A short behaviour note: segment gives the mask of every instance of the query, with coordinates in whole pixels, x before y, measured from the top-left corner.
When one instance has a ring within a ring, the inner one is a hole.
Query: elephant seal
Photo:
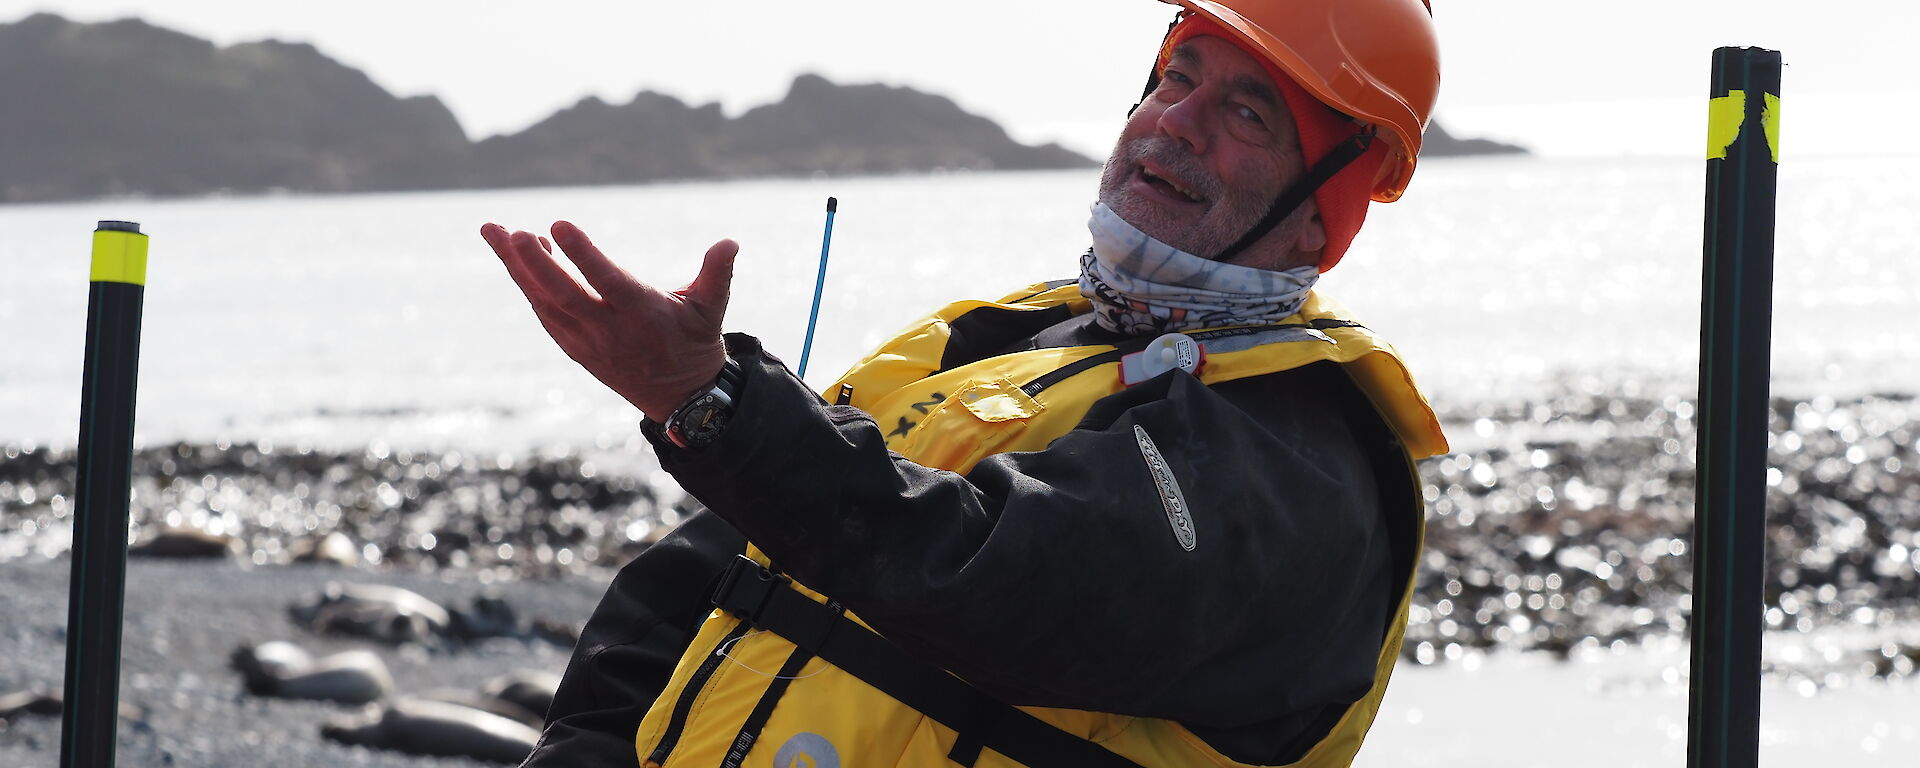
[[[458,704],[415,698],[399,698],[381,708],[356,717],[338,718],[322,725],[320,735],[330,740],[421,755],[465,757],[505,764],[516,764],[530,754],[539,737],[539,732],[532,727],[505,717]]]
[[[483,694],[515,705],[535,715],[536,723],[543,722],[552,703],[561,680],[560,676],[545,671],[519,670],[488,681],[482,688]]]
[[[0,723],[28,716],[58,716],[63,714],[63,693],[36,687],[9,693],[0,693]],[[139,722],[144,720],[146,713],[141,707],[122,700],[118,705],[120,719]]]
[[[547,672],[522,669],[494,678],[485,683],[478,692],[449,688],[438,689],[419,694],[418,698],[466,706],[506,717],[536,728],[542,727],[560,681],[560,677]]]
[[[162,529],[130,546],[127,553],[129,557],[184,559],[225,558],[237,556],[243,548],[242,542],[234,537],[186,527],[173,527]]]
[[[461,706],[479,710],[503,717],[536,728],[543,727],[542,713],[536,713],[516,703],[480,692],[454,688],[439,688],[417,694],[413,698]]]
[[[308,537],[295,541],[290,547],[294,563],[310,563],[331,565],[346,568],[357,566],[360,561],[360,552],[349,537],[338,531],[332,531],[321,537]]]
[[[572,648],[578,645],[584,624],[567,622],[545,617],[534,619],[530,631],[533,636],[565,648]]]
[[[487,594],[474,598],[468,610],[450,610],[451,629],[454,636],[469,641],[495,637],[518,637],[521,633],[517,614],[510,604],[496,595]]]
[[[299,647],[287,642],[275,641],[235,650],[230,664],[241,673],[246,689],[255,695],[281,698],[326,700],[355,704],[371,702],[384,697],[393,687],[392,678],[383,661],[374,653],[362,650],[345,651],[316,660]]]
[[[427,598],[409,590],[393,586],[328,582],[318,602],[308,606],[292,605],[288,611],[296,622],[315,632],[358,635],[397,644],[424,641],[430,637],[445,634],[453,623],[448,610]]]
[[[45,715],[61,715],[63,707],[61,694],[35,689],[30,689],[9,693],[0,693],[0,721],[5,721],[24,716]]]

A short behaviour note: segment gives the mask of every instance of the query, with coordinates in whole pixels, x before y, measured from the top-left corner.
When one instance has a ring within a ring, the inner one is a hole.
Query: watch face
[[[685,407],[676,426],[689,445],[697,446],[709,443],[716,438],[730,416],[730,407],[716,396],[709,394],[696,400]]]

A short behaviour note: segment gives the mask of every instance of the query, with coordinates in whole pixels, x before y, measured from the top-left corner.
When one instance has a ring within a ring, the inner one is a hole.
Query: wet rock
[[[1564,658],[1582,644],[1607,645],[1686,631],[1691,586],[1695,432],[1694,404],[1682,395],[1657,398],[1585,386],[1542,402],[1475,405],[1442,413],[1458,450],[1420,463],[1428,506],[1428,533],[1408,634],[1409,659],[1436,664],[1466,649],[1494,647],[1544,650]],[[1769,628],[1804,632],[1836,624],[1869,625],[1920,614],[1920,401],[1906,394],[1882,394],[1850,401],[1778,399],[1773,403],[1769,463],[1766,618]]]
[[[310,448],[222,442],[207,444],[180,443],[143,448],[134,454],[131,522],[143,540],[166,528],[218,529],[240,542],[244,559],[262,565],[329,561],[346,567],[486,571],[499,578],[554,576],[622,566],[643,542],[668,532],[686,514],[660,501],[685,497],[677,487],[654,488],[632,474],[613,474],[565,450],[537,456],[478,456],[457,451],[432,453],[396,450],[377,443],[362,451],[332,452]],[[67,550],[76,459],[73,451],[0,444],[0,545],[0,557],[56,557]]]
[[[1688,388],[1579,379],[1533,400],[1439,404],[1455,451],[1420,463],[1429,524],[1408,633],[1409,658],[1426,642],[1432,664],[1480,648],[1537,649],[1554,654],[1686,631],[1692,563],[1691,523],[1697,414]],[[249,561],[265,564],[292,562],[307,540],[350,553],[362,570],[455,570],[492,580],[594,572],[597,578],[669,531],[691,510],[678,490],[604,472],[566,451],[536,457],[407,452],[376,444],[363,451],[331,452],[263,445],[215,443],[153,446],[135,455],[135,527],[144,535],[168,526],[218,527],[246,544]],[[1920,401],[1908,393],[1776,399],[1771,406],[1766,619],[1770,629],[1798,632],[1920,616]],[[65,550],[72,509],[73,454],[69,452],[0,445],[0,557],[55,557]],[[536,619],[521,632],[570,647],[577,641],[578,625]],[[483,622],[480,608],[471,629],[513,636],[502,621]],[[430,623],[384,633],[411,636],[435,632]]]

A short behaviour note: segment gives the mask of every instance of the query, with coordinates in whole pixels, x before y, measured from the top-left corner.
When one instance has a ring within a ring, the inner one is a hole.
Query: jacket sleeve
[[[666,684],[711,605],[706,599],[716,578],[744,547],[746,539],[713,513],[700,510],[661,540],[644,551],[620,570],[585,626],[548,712],[540,742],[523,764],[524,768],[594,765],[631,765],[635,759],[634,729]]]
[[[1387,599],[1385,533],[1368,464],[1337,413],[1323,402],[1277,403],[1256,383],[1255,417],[1187,374],[1174,372],[1099,401],[1077,428],[1040,452],[990,456],[964,477],[913,463],[887,450],[881,430],[857,408],[826,405],[748,336],[730,335],[729,350],[745,373],[733,420],[713,445],[693,453],[655,439],[663,468],[800,581],[841,601],[888,638],[1008,702],[1167,718],[1209,727],[1238,727],[1356,696],[1370,684]],[[1195,547],[1183,547],[1145,456],[1147,441],[1165,459],[1191,517]]]

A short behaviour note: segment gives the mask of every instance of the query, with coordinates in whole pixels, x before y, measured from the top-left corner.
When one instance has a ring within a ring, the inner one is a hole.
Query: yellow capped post
[[[118,703],[138,352],[149,239],[134,222],[100,221],[93,238],[76,483],[61,745],[61,767],[112,768],[117,740]]]
[[[140,232],[138,223],[118,221],[101,221],[93,236],[92,259],[89,282],[114,282],[145,286],[146,268],[148,249],[148,237]]]
[[[1776,50],[1728,47],[1714,50],[1710,92],[1703,271],[1693,556],[1688,764],[1692,768],[1734,768],[1758,763],[1761,655],[1766,571],[1765,536],[1769,418],[1771,318],[1782,58]]]

